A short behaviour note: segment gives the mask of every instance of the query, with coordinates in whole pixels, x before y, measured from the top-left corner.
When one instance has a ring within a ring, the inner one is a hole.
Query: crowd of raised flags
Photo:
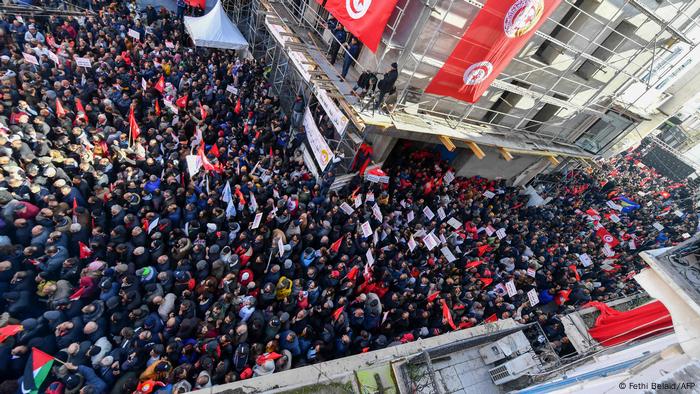
[[[549,182],[534,185],[540,202],[503,181],[462,177],[435,153],[400,143],[393,164],[365,172],[371,147],[367,144],[356,160],[360,173],[342,190],[330,190],[335,178],[330,169],[315,180],[296,149],[305,139],[302,129],[293,128],[279,99],[270,93],[263,63],[238,59],[234,53],[187,48],[181,22],[151,7],[137,13],[128,2],[93,1],[100,18],[38,17],[28,20],[6,15],[0,18],[7,40],[0,57],[4,94],[0,112],[0,380],[7,391],[67,393],[187,392],[379,349],[507,318],[523,323],[538,322],[557,353],[573,353],[560,320],[561,314],[594,300],[603,302],[641,291],[632,278],[645,264],[636,256],[639,251],[674,244],[694,235],[698,225],[687,184],[670,181],[639,163],[633,151],[587,169],[548,175]],[[24,26],[29,23],[47,39],[24,41]],[[37,63],[27,61],[22,51],[33,53]],[[333,128],[327,118],[319,126]]]

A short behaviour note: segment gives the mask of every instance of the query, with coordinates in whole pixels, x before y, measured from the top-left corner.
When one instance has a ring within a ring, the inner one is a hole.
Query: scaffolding
[[[632,83],[644,83],[650,87],[670,76],[675,65],[687,62],[698,43],[691,31],[700,29],[700,5],[691,0],[666,1],[653,10],[638,0],[565,0],[477,103],[471,104],[450,98],[424,93],[425,87],[445,61],[483,5],[481,0],[400,0],[386,28],[378,54],[355,58],[358,71],[382,72],[391,62],[398,61],[400,76],[395,97],[388,98],[390,116],[400,111],[444,120],[451,128],[468,130],[477,126],[498,134],[514,133],[536,141],[571,145],[588,136],[586,131],[599,120],[612,122],[619,114],[639,123],[644,117],[631,103],[622,106],[618,99]],[[277,0],[273,6],[286,9],[287,21],[312,33],[316,37],[300,37],[305,41],[318,43],[325,32],[324,23],[329,14],[313,0]],[[655,75],[651,72],[674,46],[679,44],[687,45],[685,52],[674,60],[673,64]],[[537,59],[536,50],[543,45],[551,46],[557,52],[556,61],[544,62]],[[546,107],[551,113],[548,120],[537,114]],[[606,7],[606,13],[595,13],[595,7]],[[583,78],[581,70],[591,70]],[[628,26],[631,19],[635,19],[635,25]]]

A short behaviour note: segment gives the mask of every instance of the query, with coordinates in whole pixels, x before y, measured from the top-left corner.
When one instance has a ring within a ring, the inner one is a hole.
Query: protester
[[[404,343],[509,317],[521,323],[538,322],[560,355],[573,352],[558,316],[591,300],[606,301],[641,291],[630,275],[645,266],[638,251],[676,244],[697,229],[697,216],[688,203],[691,190],[683,183],[673,183],[638,162],[634,152],[600,164],[600,168],[551,175],[538,191],[547,204],[529,207],[529,198],[501,181],[459,177],[437,155],[408,144],[398,146],[395,161],[385,167],[389,182],[367,169],[369,144],[355,163],[361,174],[343,189],[332,191],[333,170],[314,180],[298,149],[305,136],[285,113],[300,111],[282,107],[265,78],[265,63],[241,59],[233,52],[189,48],[180,19],[164,11],[139,13],[127,2],[92,1],[100,17],[87,16],[82,23],[71,17],[2,18],[5,39],[1,48],[4,96],[0,108],[0,330],[21,324],[23,330],[6,335],[0,345],[0,379],[5,389],[36,387],[73,393],[186,392]],[[32,373],[38,361],[50,367],[46,374]],[[90,67],[78,66],[75,56],[90,60]],[[531,305],[527,293],[534,289],[539,303]],[[31,64],[22,53],[37,55],[38,65]],[[23,47],[30,22],[35,31]],[[30,38],[44,35],[47,46]],[[518,294],[507,295],[510,280]],[[141,32],[138,39],[129,35],[129,29]]]

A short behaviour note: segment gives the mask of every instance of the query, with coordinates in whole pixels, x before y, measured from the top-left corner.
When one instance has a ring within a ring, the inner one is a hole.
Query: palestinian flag
[[[53,357],[36,348],[32,348],[32,353],[29,358],[26,365],[22,381],[22,385],[21,389],[23,393],[37,394],[39,392],[39,388],[42,384],[50,372],[51,367],[54,361]]]

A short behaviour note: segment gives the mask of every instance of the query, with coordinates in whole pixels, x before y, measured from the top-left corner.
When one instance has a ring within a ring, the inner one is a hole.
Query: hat
[[[77,393],[83,385],[84,380],[83,376],[78,373],[72,373],[65,378],[66,394]]]

